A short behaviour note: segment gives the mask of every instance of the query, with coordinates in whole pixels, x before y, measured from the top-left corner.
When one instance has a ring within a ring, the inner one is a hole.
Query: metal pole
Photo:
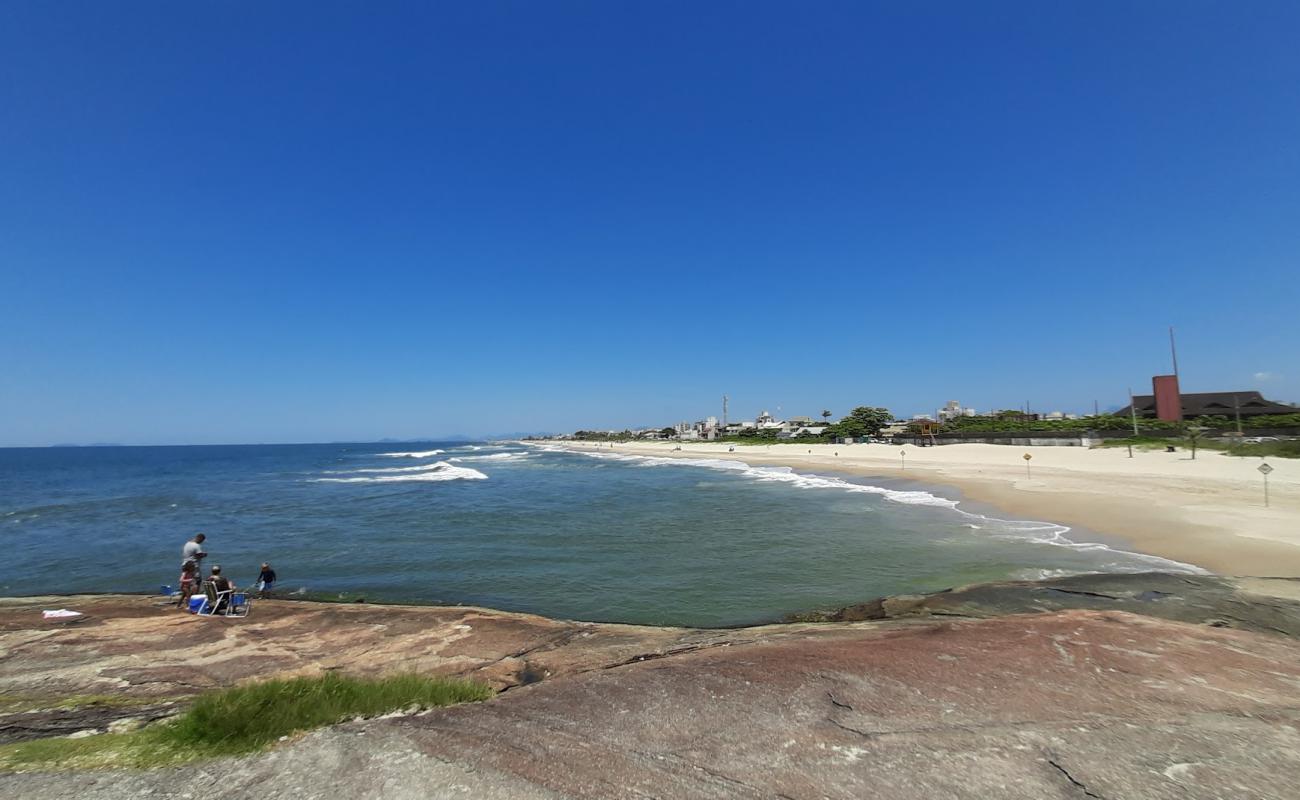
[[[1173,326],[1169,326],[1169,333],[1174,375],[1177,378],[1179,374],[1178,369],[1174,332]]]
[[[1130,407],[1133,431],[1134,438],[1139,435],[1136,415],[1135,402],[1131,387],[1128,390],[1130,398]]]
[[[1264,492],[1265,504],[1266,508],[1269,507],[1268,477],[1268,473],[1264,473]]]
[[[1031,479],[1030,465],[1030,461],[1026,460],[1025,462],[1026,466],[1027,479]]]
[[[1238,396],[1234,394],[1234,408],[1236,423],[1236,427],[1238,435],[1241,436],[1243,432],[1242,427],[1239,408]]]

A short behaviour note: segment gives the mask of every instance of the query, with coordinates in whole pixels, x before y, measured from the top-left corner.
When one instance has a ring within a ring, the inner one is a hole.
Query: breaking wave
[[[398,468],[391,470],[392,474],[368,476],[316,478],[311,482],[352,483],[436,482],[460,480],[483,480],[489,478],[486,474],[470,468],[455,466],[447,462],[438,462],[434,464],[412,468]],[[352,472],[385,472],[385,470],[356,470]]]
[[[1198,574],[1209,574],[1200,567],[1156,556],[1113,548],[1103,543],[1073,541],[1065,536],[1072,528],[1060,524],[1028,520],[1006,520],[959,509],[959,501],[944,498],[923,490],[899,490],[865,484],[854,483],[840,478],[796,473],[788,466],[755,466],[736,460],[701,458],[675,458],[577,450],[572,452],[599,459],[627,462],[637,466],[691,466],[731,472],[759,482],[779,482],[810,489],[835,489],[855,493],[877,495],[890,502],[948,509],[967,519],[966,527],[983,535],[1019,539],[1084,551],[1109,551],[1126,561],[1136,561],[1135,569],[1157,569]],[[1127,569],[1129,565],[1117,564],[1110,567],[1115,570]]]
[[[328,470],[322,471],[326,474],[347,474],[370,473],[406,473],[427,471],[436,467],[436,464],[422,464],[417,466],[382,468],[360,468],[344,470]]]
[[[386,457],[428,458],[446,452],[440,448],[435,450],[416,452],[403,452],[381,453],[375,455]]]
[[[490,461],[495,462],[518,461],[526,458],[531,454],[524,452],[502,452],[485,455],[467,456],[459,456],[450,458],[449,461],[458,462]]]

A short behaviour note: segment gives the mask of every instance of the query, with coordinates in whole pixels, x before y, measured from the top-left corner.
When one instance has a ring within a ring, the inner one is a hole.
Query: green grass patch
[[[1096,446],[1108,448],[1123,448],[1130,445],[1139,450],[1164,450],[1166,446],[1171,445],[1180,448],[1184,446],[1184,440],[1165,438],[1140,436],[1120,439],[1113,439],[1105,440]]]
[[[70,695],[55,698],[23,695],[0,694],[0,713],[18,713],[49,709],[73,709],[92,706],[122,708],[155,705],[168,701],[158,698],[92,694]]]
[[[494,692],[487,686],[466,680],[403,675],[377,679],[360,679],[330,673],[319,677],[266,681],[200,695],[191,707],[177,718],[129,733],[98,735],[74,739],[63,737],[0,746],[0,770],[40,769],[47,770],[115,767],[146,768],[257,751],[286,736],[362,716],[367,717],[415,707],[427,708],[488,699]]]
[[[1223,449],[1231,455],[1262,457],[1300,458],[1300,441],[1279,441],[1277,442],[1247,443],[1235,443]]]
[[[1261,457],[1300,458],[1300,441],[1286,441],[1251,443],[1241,442],[1225,438],[1202,438],[1197,443],[1197,450],[1219,452],[1232,456]],[[1172,445],[1180,451],[1191,451],[1191,446],[1188,440],[1183,438],[1130,437],[1125,439],[1108,439],[1099,446],[1113,448],[1131,445],[1136,449],[1143,450],[1162,450],[1167,446]]]

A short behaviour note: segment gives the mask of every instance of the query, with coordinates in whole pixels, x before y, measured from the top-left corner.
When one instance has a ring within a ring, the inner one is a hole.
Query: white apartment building
[[[943,408],[937,410],[935,417],[938,421],[943,422],[962,417],[973,417],[978,414],[974,408],[963,408],[958,400],[949,400]]]

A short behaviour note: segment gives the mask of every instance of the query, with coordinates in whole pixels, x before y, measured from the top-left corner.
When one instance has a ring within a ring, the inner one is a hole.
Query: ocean
[[[1070,529],[1045,521],[1016,521],[970,510],[941,491],[884,479],[801,473],[722,459],[674,459],[605,452],[567,452],[545,444],[430,442],[425,443],[0,449],[0,596],[93,592],[149,592],[177,581],[182,544],[195,532],[206,532],[209,559],[242,586],[252,583],[263,560],[273,564],[282,594],[378,601],[478,605],[581,620],[696,626],[728,626],[778,620],[787,614],[850,604],[889,594],[927,592],[965,583],[1099,571],[1193,570],[1185,565],[1072,538]]]

